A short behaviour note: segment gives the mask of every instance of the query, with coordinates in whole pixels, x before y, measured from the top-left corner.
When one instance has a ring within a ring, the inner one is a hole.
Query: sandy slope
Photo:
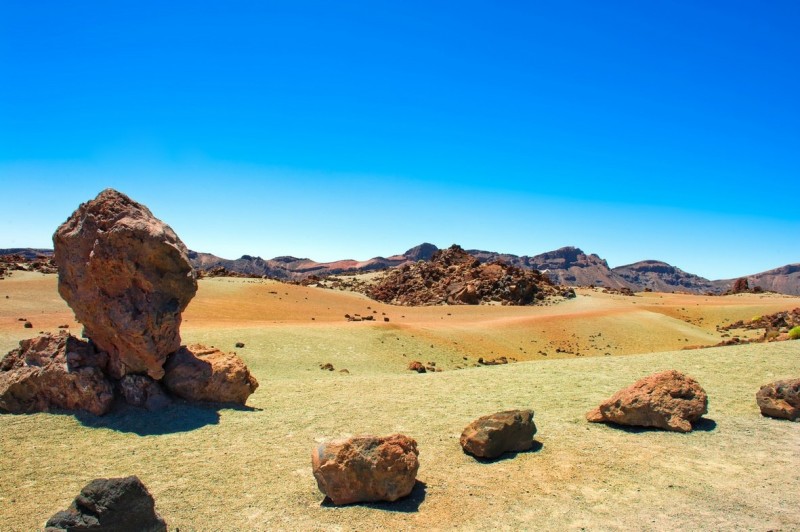
[[[306,529],[311,530],[428,529],[713,529],[794,530],[800,527],[800,424],[761,418],[753,398],[760,383],[800,374],[800,342],[619,356],[636,352],[673,350],[687,344],[717,341],[715,323],[800,306],[798,298],[743,296],[720,298],[656,294],[633,298],[588,292],[562,305],[537,308],[479,307],[398,308],[380,305],[359,296],[265,282],[217,279],[205,281],[188,311],[183,337],[232,349],[235,340],[247,343],[240,351],[262,384],[249,401],[252,411],[179,405],[154,415],[131,409],[103,417],[43,414],[0,417],[0,521],[4,530],[35,530],[55,511],[68,505],[83,484],[96,477],[138,474],[150,489],[171,529],[194,530]],[[310,451],[317,441],[365,432],[384,434],[401,431],[419,440],[420,483],[410,499],[394,505],[360,505],[338,508],[324,506],[310,471]],[[584,422],[584,413],[614,391],[653,371],[671,368],[685,371],[700,381],[710,395],[710,411],[700,430],[686,435],[653,431],[626,431]],[[535,409],[540,449],[493,463],[479,463],[461,452],[457,438],[465,425],[479,415],[517,406]],[[0,282],[0,349],[5,350],[32,333],[15,320],[22,313],[34,323],[34,332],[74,321],[55,291],[55,277],[16,275]],[[410,358],[430,359],[447,368],[468,364],[489,351],[531,362],[418,375],[403,369]],[[342,314],[374,311],[389,315],[391,322],[346,323]],[[582,357],[554,353],[554,341],[579,347]],[[318,370],[321,361],[350,370],[350,375]],[[615,355],[603,355],[609,343]]]

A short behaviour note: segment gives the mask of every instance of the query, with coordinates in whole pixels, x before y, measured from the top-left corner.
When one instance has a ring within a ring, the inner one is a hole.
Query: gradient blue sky
[[[530,255],[572,244],[600,255],[616,266],[652,257],[712,279],[744,275],[800,261],[800,1],[692,1],[368,2],[346,1],[115,2],[3,0],[0,9],[0,247],[51,247],[51,233],[77,206],[108,186],[126,192],[172,226],[190,248],[232,258],[245,254],[306,256],[320,261],[394,254],[424,241]]]

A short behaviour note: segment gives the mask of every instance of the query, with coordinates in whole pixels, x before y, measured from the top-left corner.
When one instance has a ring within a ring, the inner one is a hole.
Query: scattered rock
[[[334,366],[330,363],[326,363],[324,364],[320,364],[320,366],[319,366],[321,370],[332,371],[334,371]]]
[[[800,378],[772,382],[761,387],[756,395],[757,403],[763,416],[784,419],[788,419],[794,421],[800,420]]]
[[[235,347],[238,348],[244,348],[245,346],[245,344],[241,342],[236,342]]]
[[[0,410],[12,413],[24,413],[48,411],[52,409],[82,410],[98,415],[104,414],[111,408],[113,400],[113,385],[106,379],[102,370],[107,360],[106,354],[97,352],[92,344],[62,332],[58,335],[45,334],[31,339],[21,340],[19,348],[11,351],[0,361]]]
[[[130,373],[146,373],[155,380],[163,377],[163,365],[168,355],[180,347],[179,326],[182,312],[197,291],[197,284],[185,246],[170,227],[159,220],[145,207],[113,189],[106,189],[93,200],[83,204],[57,229],[53,237],[55,262],[59,272],[59,292],[73,310],[77,318],[84,326],[84,334],[110,355],[109,374],[116,379]]]
[[[161,409],[169,405],[171,401],[159,383],[148,376],[128,374],[118,382],[118,387],[122,396],[127,403],[137,407],[146,408],[147,410],[154,411]]]
[[[29,329],[33,327],[32,323],[28,321],[26,321],[23,325],[24,328]]]
[[[45,532],[87,530],[125,532],[166,532],[167,527],[165,522],[156,511],[154,499],[142,482],[135,475],[124,478],[105,478],[95,479],[84,487],[67,510],[58,512],[49,519],[45,525]]]
[[[320,491],[331,499],[334,505],[341,505],[361,502],[394,501],[410,494],[414,486],[419,465],[417,445],[415,440],[400,434],[385,437],[363,436],[333,441],[318,446],[312,453],[312,469]]]
[[[68,329],[71,327],[67,324],[63,324],[58,326],[59,329]]]
[[[708,399],[704,389],[693,379],[673,369],[643,378],[629,387],[619,391],[599,406],[585,415],[589,422],[609,422],[623,425],[651,427],[680,432],[690,432],[694,422],[707,412]]]
[[[342,374],[350,374],[350,372],[346,369],[341,369],[339,372]]]
[[[411,361],[408,366],[408,370],[415,371],[419,373],[426,373],[426,369],[424,365],[419,361]]]
[[[481,417],[469,424],[464,430],[460,438],[460,443],[464,451],[479,458],[495,458],[507,452],[519,452],[528,450],[533,447],[533,437],[537,430],[533,420],[534,412],[530,410],[510,410]]]
[[[195,344],[187,347],[183,346],[168,359],[164,367],[165,373],[162,383],[172,393],[187,400],[245,404],[246,400],[258,388],[258,383],[240,357],[232,353],[224,353],[216,349]]]

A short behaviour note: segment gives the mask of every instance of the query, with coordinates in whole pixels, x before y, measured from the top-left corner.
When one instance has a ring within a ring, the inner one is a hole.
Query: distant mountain
[[[694,293],[723,293],[732,287],[736,279],[711,280],[689,273],[661,261],[647,260],[611,269],[605,260],[594,254],[588,254],[576,247],[564,247],[535,256],[518,255],[479,250],[466,250],[482,263],[501,261],[520,268],[535,269],[547,274],[555,284],[578,286],[592,285],[618,289],[627,288],[638,292],[647,289],[655,291],[684,291]],[[433,244],[423,243],[401,254],[388,257],[377,257],[363,261],[348,260],[320,263],[307,258],[284,256],[267,259],[246,255],[236,259],[226,259],[207,253],[189,251],[189,258],[195,268],[207,272],[212,270],[233,272],[246,275],[263,276],[284,280],[302,280],[313,275],[322,276],[346,273],[358,273],[381,270],[419,261],[428,261],[439,249]],[[750,286],[785,294],[800,295],[800,262],[745,277]],[[29,261],[52,256],[52,249],[18,248],[0,249],[0,255],[18,255]]]

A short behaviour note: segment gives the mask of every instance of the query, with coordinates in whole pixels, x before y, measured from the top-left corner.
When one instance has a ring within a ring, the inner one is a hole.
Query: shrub
[[[790,339],[794,340],[799,339],[800,339],[800,326],[795,326],[790,330],[788,334]]]

